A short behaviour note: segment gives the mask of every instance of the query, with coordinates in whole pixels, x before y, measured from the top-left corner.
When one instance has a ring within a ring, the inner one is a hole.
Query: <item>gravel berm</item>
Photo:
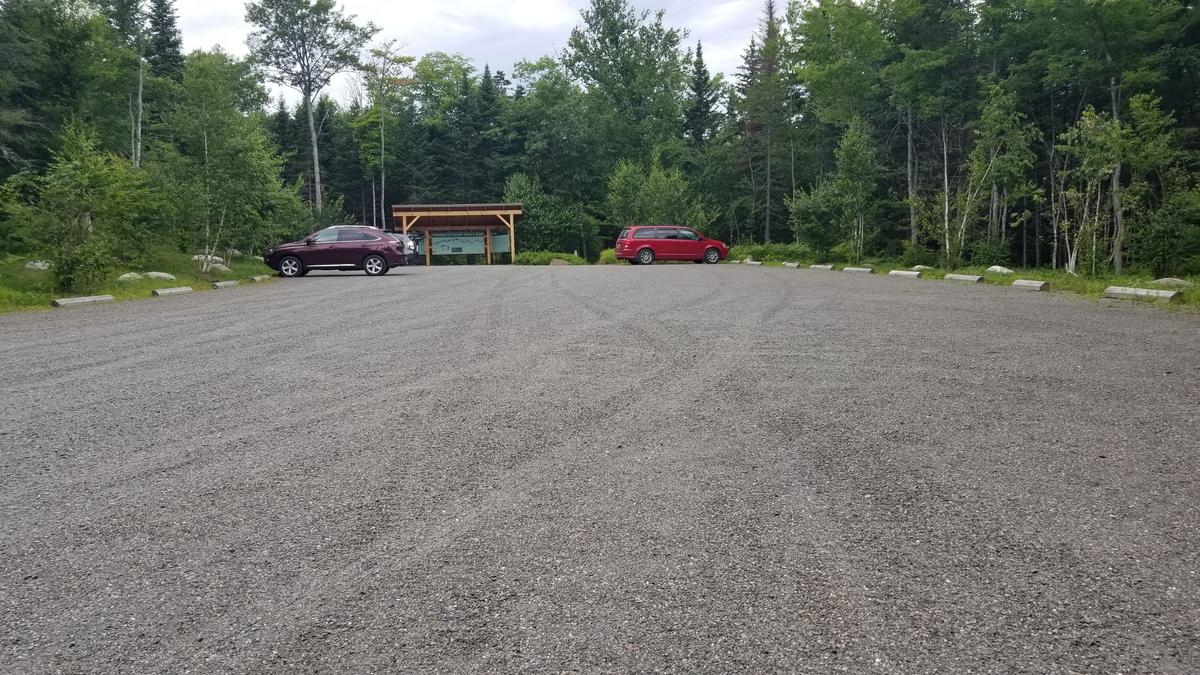
[[[470,267],[397,270],[384,278],[325,274],[223,292],[0,317],[0,673],[80,672],[659,671],[692,672],[1198,672],[1200,664],[1200,316],[1136,304],[986,287],[784,269],[686,265],[639,267]]]

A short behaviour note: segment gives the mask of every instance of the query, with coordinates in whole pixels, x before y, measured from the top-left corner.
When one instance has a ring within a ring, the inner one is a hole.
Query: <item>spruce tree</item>
[[[698,42],[693,63],[692,76],[689,86],[687,106],[685,110],[685,136],[695,146],[703,146],[714,135],[716,127],[716,115],[714,111],[718,93],[703,59],[702,44]]]
[[[184,61],[181,49],[182,42],[174,6],[174,0],[151,0],[149,16],[149,38],[146,51],[146,57],[154,75],[178,81],[182,80]]]
[[[479,165],[481,170],[476,176],[475,197],[481,201],[491,201],[499,198],[502,192],[505,169],[504,162],[501,122],[501,100],[502,92],[496,79],[492,74],[489,67],[486,63],[479,85],[475,92],[474,121],[477,134],[475,146],[475,160]]]
[[[292,114],[282,93],[278,98],[276,109],[270,119],[268,129],[271,139],[284,154],[295,150]]]

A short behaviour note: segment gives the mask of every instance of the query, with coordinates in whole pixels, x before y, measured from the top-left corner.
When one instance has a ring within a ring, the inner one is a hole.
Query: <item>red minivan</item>
[[[632,264],[650,264],[657,260],[691,260],[697,263],[706,263],[714,264],[728,257],[729,249],[726,244],[718,240],[708,238],[687,227],[659,225],[655,226],[633,226],[623,229],[618,237],[615,248],[616,258],[628,260]]]

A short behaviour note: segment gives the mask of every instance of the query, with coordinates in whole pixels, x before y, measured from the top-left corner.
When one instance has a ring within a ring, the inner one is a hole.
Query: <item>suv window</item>
[[[656,229],[654,228],[639,228],[634,232],[633,239],[652,239],[657,238]]]
[[[338,230],[334,229],[325,229],[314,234],[311,238],[318,243],[325,243],[336,242],[338,239]]]
[[[349,241],[363,241],[373,239],[368,233],[357,230],[342,229],[338,235],[338,241],[344,242]]]

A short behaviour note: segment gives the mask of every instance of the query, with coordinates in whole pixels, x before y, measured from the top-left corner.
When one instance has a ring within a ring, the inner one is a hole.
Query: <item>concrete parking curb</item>
[[[744,261],[744,264],[750,265],[761,266],[763,263],[760,261],[756,261],[746,260],[748,261]]]
[[[218,282],[213,282],[212,286],[215,289],[234,287],[239,285],[239,281],[220,281]]]
[[[799,265],[799,263],[793,262],[785,262],[781,264],[785,267],[793,268],[797,268]]]
[[[887,274],[890,276],[909,278],[921,278],[922,272],[918,270],[892,270]]]
[[[114,297],[110,295],[99,295],[97,296],[87,296],[71,298],[63,298],[55,299],[50,303],[55,307],[64,307],[85,304],[89,304],[101,302],[110,302],[114,300]]]
[[[984,277],[976,275],[956,274],[948,274],[943,278],[946,280],[970,283],[982,283]]]
[[[867,267],[846,267],[841,271],[848,273],[869,274],[873,273],[873,268]]]
[[[1125,299],[1163,300],[1168,302],[1175,298],[1180,292],[1176,290],[1162,290],[1128,287],[1110,286],[1105,289],[1103,296],[1104,298]]]
[[[271,279],[271,275],[255,275],[250,278],[250,281],[256,283],[260,283]]]
[[[1018,279],[1013,282],[1012,286],[1016,288],[1038,292],[1049,290],[1049,282],[1033,280]]]
[[[809,266],[809,269],[821,270],[830,271],[834,269],[834,266],[830,264],[814,264]]]
[[[188,293],[194,292],[192,287],[174,287],[172,288],[168,288],[156,289],[151,292],[152,296],[157,297]]]

